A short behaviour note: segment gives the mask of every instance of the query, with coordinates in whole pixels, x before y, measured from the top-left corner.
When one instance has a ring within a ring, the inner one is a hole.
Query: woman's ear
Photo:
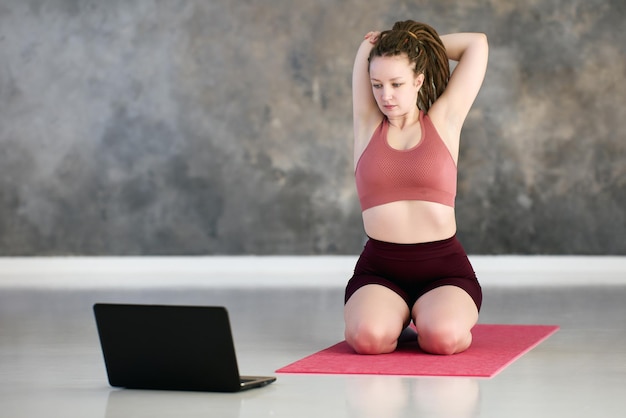
[[[419,90],[423,84],[425,79],[425,77],[423,73],[419,73],[415,78],[415,87]]]

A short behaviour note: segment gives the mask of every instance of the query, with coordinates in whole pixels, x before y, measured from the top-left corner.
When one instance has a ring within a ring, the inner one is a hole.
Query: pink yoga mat
[[[420,350],[416,342],[400,344],[394,353],[379,355],[359,355],[344,341],[295,362],[277,370],[276,373],[317,374],[362,374],[385,375],[434,376],[455,376],[491,378],[557,331],[560,327],[552,325],[498,325],[478,324],[473,329],[473,344],[465,352],[449,356],[440,356],[428,354]]]

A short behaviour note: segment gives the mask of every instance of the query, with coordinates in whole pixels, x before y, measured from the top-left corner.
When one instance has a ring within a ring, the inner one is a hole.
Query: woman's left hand
[[[380,32],[378,31],[370,31],[365,35],[364,39],[366,39],[370,41],[370,43],[375,44],[379,38],[380,34]]]

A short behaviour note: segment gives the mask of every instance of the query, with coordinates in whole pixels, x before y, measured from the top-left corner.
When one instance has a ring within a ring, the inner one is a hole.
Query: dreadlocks
[[[407,55],[410,63],[414,65],[414,75],[423,74],[425,78],[417,100],[417,106],[426,113],[430,107],[446,88],[450,75],[449,64],[445,48],[437,32],[430,25],[409,20],[395,23],[391,30],[383,31],[370,53],[369,62],[375,57],[390,56],[395,56],[403,54]]]

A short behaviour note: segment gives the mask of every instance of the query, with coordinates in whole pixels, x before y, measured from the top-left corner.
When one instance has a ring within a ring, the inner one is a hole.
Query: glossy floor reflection
[[[108,387],[91,308],[94,302],[116,302],[220,305],[229,308],[241,372],[245,374],[272,374],[276,369],[342,340],[342,290],[339,286],[297,287],[160,286],[156,289],[145,286],[92,287],[87,284],[79,286],[0,286],[0,417],[221,417],[455,417],[623,417],[626,413],[626,285],[532,287],[485,285],[485,302],[481,317],[482,323],[515,323],[558,324],[562,329],[492,379],[444,378],[424,378],[375,376],[278,375],[278,380],[268,387],[232,394],[120,390]],[[533,274],[558,275],[557,269]]]

